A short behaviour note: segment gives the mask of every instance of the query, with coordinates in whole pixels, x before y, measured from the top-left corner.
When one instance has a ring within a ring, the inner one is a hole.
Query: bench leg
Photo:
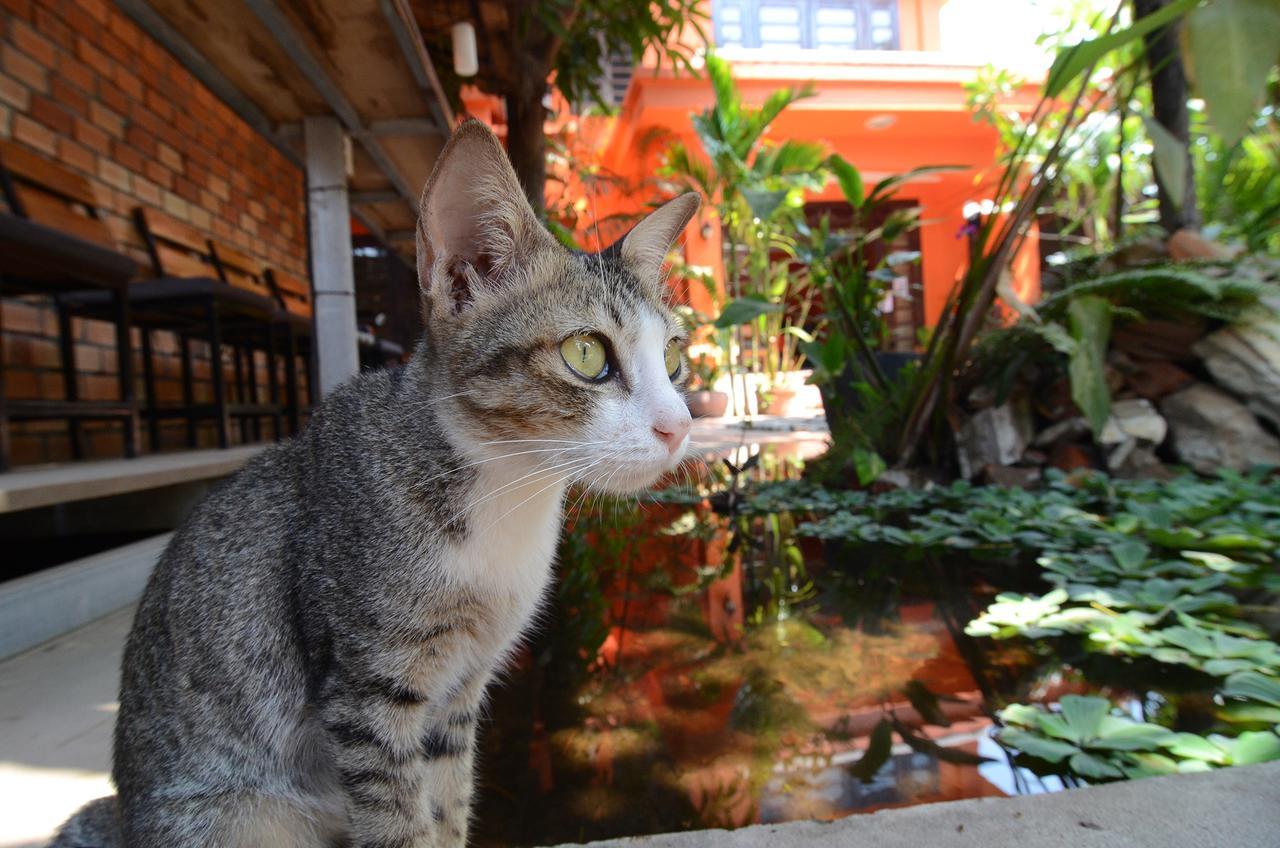
[[[218,444],[220,448],[226,449],[229,445],[229,431],[230,425],[227,398],[227,387],[223,370],[220,320],[214,303],[211,299],[207,306],[207,316],[211,366],[211,374],[213,382],[214,398]]]
[[[161,449],[158,410],[158,403],[151,332],[143,326],[140,330],[145,399],[142,404],[147,425],[150,450],[158,453]]]
[[[123,422],[124,430],[124,448],[125,456],[131,458],[137,456],[138,438],[138,412],[133,374],[130,306],[126,286],[113,290],[113,307],[116,335],[117,364],[121,402],[126,406],[127,412]]]
[[[194,449],[198,448],[198,423],[194,413],[195,400],[194,393],[194,380],[190,341],[190,337],[185,334],[179,334],[181,373],[187,443],[189,448]]]
[[[260,396],[257,377],[256,351],[252,344],[245,346],[246,364],[246,376],[248,383],[249,395],[248,402],[254,407],[258,407]],[[262,442],[262,416],[255,410],[251,423],[253,442]]]
[[[64,387],[64,397],[67,402],[74,403],[79,400],[75,361],[75,342],[70,314],[58,297],[53,300],[56,311],[59,339],[60,365]],[[82,425],[78,417],[69,416],[68,420],[71,454],[74,459],[78,460],[84,458]]]
[[[298,435],[300,424],[300,417],[299,413],[301,400],[299,395],[297,338],[294,330],[291,325],[287,328],[286,369],[286,388],[288,416],[290,435]]]
[[[280,404],[276,355],[275,324],[269,322],[266,327],[266,361],[268,394],[269,402],[272,407],[272,438],[277,441],[281,439],[282,418]]]
[[[11,454],[11,447],[8,408],[4,378],[5,368],[2,345],[0,345],[0,472],[6,471],[10,468]],[[3,286],[2,288],[3,278],[0,274],[0,328],[3,328]]]

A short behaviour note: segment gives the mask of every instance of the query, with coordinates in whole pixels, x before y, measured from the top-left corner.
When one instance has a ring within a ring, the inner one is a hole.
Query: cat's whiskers
[[[450,519],[449,523],[476,509],[487,502],[508,492],[520,488],[521,484],[534,478],[528,485],[535,485],[542,480],[536,479],[548,474],[557,473],[569,467],[590,461],[579,457],[548,467],[541,465],[523,476],[507,482],[484,494],[476,500],[471,502]]]
[[[438,479],[484,464],[526,455],[545,453],[563,453],[576,448],[599,443],[580,443],[561,448],[541,448],[515,452],[492,457],[485,458],[461,465],[421,481],[420,485]]]
[[[619,450],[589,461],[586,468],[572,470],[567,474],[559,477],[551,483],[539,489],[492,521],[476,534],[481,536],[515,511],[530,501],[573,478],[573,477],[610,460],[622,452]]]

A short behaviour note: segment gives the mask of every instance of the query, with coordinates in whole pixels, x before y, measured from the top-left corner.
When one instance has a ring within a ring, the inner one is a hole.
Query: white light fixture
[[[453,25],[451,29],[454,70],[457,75],[464,78],[474,76],[478,71],[478,58],[476,38],[474,26],[468,22],[461,22]]]
[[[889,114],[882,114],[870,117],[866,120],[864,125],[866,129],[874,131],[881,131],[890,128],[896,124],[897,120],[896,116]]]

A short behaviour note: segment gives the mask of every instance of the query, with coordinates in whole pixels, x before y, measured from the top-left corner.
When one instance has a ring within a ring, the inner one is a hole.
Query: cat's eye
[[[570,368],[579,375],[590,380],[601,380],[608,375],[608,360],[607,353],[603,340],[595,334],[577,334],[565,339],[560,346],[563,359]]]
[[[664,355],[665,367],[670,378],[674,379],[677,375],[680,369],[681,363],[681,354],[679,345],[677,340],[673,340],[669,341],[665,349]]]

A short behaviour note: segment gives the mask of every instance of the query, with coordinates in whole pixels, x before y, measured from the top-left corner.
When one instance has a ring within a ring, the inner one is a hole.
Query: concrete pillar
[[[335,387],[359,370],[354,279],[347,178],[346,139],[338,119],[333,116],[314,116],[305,118],[304,129],[306,153],[311,271],[314,287],[315,343],[320,397],[324,397]]]

